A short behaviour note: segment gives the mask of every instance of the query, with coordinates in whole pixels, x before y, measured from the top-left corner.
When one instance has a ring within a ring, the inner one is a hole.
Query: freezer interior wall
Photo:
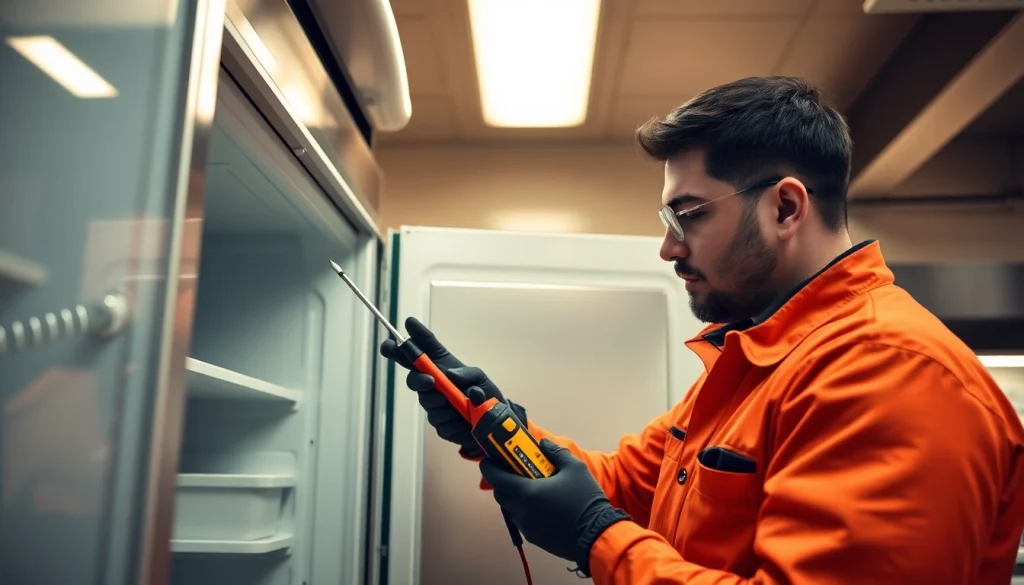
[[[348,582],[359,575],[364,554],[362,536],[366,512],[366,431],[369,414],[368,368],[373,355],[366,341],[369,315],[330,267],[328,260],[338,262],[369,295],[373,293],[366,242],[335,212],[286,147],[232,84],[222,80],[208,163],[201,260],[189,364],[189,390],[176,510],[172,580],[175,585],[280,585]],[[319,196],[323,206],[309,208]]]

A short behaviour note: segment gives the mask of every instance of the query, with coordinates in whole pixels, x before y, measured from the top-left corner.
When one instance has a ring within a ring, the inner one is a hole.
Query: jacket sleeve
[[[671,410],[655,418],[638,434],[628,434],[621,439],[615,451],[606,453],[584,449],[569,438],[553,434],[531,421],[527,422],[530,433],[539,441],[543,438],[547,438],[568,449],[586,464],[613,505],[626,511],[640,526],[648,526],[654,492],[660,472],[667,434],[672,423],[686,401],[682,401]]]
[[[905,349],[866,343],[833,351],[807,362],[775,402],[769,459],[765,469],[764,495],[752,549],[761,561],[753,575],[739,576],[689,562],[661,536],[627,520],[615,523],[599,536],[591,551],[591,571],[595,584],[639,585],[782,584],[898,583],[960,584],[970,582],[983,557],[994,554],[986,548],[997,513],[1007,503],[1006,479],[1017,466],[1003,420],[980,401],[953,373],[929,358]],[[1001,582],[1010,581],[1013,560],[1008,560]],[[1010,559],[1013,551],[999,551],[1003,558]]]

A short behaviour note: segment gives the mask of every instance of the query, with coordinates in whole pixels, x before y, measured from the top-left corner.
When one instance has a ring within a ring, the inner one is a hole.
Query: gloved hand
[[[405,381],[408,387],[417,392],[419,402],[426,412],[428,421],[441,438],[460,446],[460,455],[470,459],[480,459],[486,455],[472,436],[470,425],[436,388],[432,376],[419,372],[398,351],[396,342],[389,338],[381,343],[380,352],[382,356],[397,363],[409,371]],[[450,380],[456,386],[465,394],[471,386],[480,387],[486,399],[495,398],[510,405],[522,422],[526,424],[526,411],[522,407],[507,400],[483,371],[478,368],[466,366],[440,343],[432,332],[414,317],[408,317],[404,323],[410,340],[418,346]]]
[[[589,578],[589,564],[591,548],[599,536],[613,523],[631,518],[624,511],[614,508],[584,462],[575,457],[569,450],[545,438],[540,441],[541,451],[557,469],[555,475],[541,479],[528,479],[506,470],[485,459],[480,464],[481,473],[494,490],[494,499],[509,515],[527,541],[558,557],[577,563],[577,570]]]

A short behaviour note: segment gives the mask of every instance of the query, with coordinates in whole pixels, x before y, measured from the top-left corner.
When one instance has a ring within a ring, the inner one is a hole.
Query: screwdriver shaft
[[[394,338],[397,343],[401,344],[405,342],[404,338],[376,307],[360,290],[337,263],[332,260],[330,262],[333,269],[338,275],[351,289],[362,302],[374,315],[377,319],[389,332]]]

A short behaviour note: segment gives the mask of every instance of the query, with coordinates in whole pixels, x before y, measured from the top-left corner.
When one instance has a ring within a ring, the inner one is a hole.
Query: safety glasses
[[[680,211],[676,211],[669,206],[663,206],[659,212],[659,216],[666,228],[678,241],[682,242],[685,236],[684,231],[680,223],[680,218],[688,215],[705,206],[725,198],[745,193],[756,190],[764,189],[775,185],[783,179],[779,178],[766,181],[760,182],[740,190],[705,202],[689,208]]]

